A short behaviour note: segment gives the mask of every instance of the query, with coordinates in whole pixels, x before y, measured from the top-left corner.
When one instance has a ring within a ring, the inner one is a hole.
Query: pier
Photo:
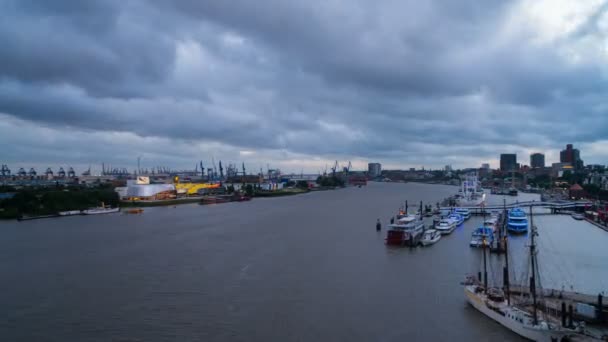
[[[520,207],[524,209],[532,207],[545,208],[550,210],[550,213],[544,213],[547,214],[556,214],[562,211],[571,211],[580,208],[584,208],[593,204],[589,201],[549,201],[545,202],[541,201],[528,201],[526,202],[517,202],[508,204],[473,206],[440,207],[441,210],[450,210],[457,207],[462,208],[469,209],[472,215],[486,215],[493,211],[516,208],[514,207]],[[535,215],[541,214],[543,213],[535,213]]]

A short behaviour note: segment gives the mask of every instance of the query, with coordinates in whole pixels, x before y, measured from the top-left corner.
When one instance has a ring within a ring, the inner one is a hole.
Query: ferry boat
[[[510,296],[509,268],[505,267],[506,280],[503,285],[504,291],[500,288],[488,286],[486,249],[484,243],[483,254],[484,275],[482,284],[481,271],[478,279],[471,276],[466,277],[463,283],[465,297],[468,303],[480,312],[524,338],[535,341],[556,341],[585,340],[584,326],[578,324],[573,328],[559,325],[540,310],[542,298],[537,298],[538,263],[536,249],[535,238],[538,234],[536,228],[532,224],[531,242],[529,248],[529,258],[532,270],[530,279],[529,294],[528,298]],[[507,252],[504,259],[508,259]]]
[[[507,230],[512,233],[527,233],[528,229],[528,223],[527,219],[526,214],[521,208],[514,208],[509,210],[508,215],[507,226]]]
[[[440,240],[441,238],[441,233],[438,231],[434,229],[429,229],[424,232],[421,241],[422,246],[426,246],[434,244]]]
[[[470,247],[482,247],[484,243],[491,243],[494,238],[494,229],[491,227],[482,226],[477,228],[473,231],[472,236],[470,243]]]
[[[425,227],[423,221],[416,215],[407,215],[398,219],[395,224],[389,224],[388,227],[386,242],[387,245],[412,246],[417,246],[420,242]]]
[[[464,220],[468,220],[471,216],[470,210],[466,208],[457,208],[453,211],[456,213],[462,216]]]
[[[451,219],[441,219],[435,226],[435,228],[440,234],[445,235],[449,234],[456,228],[457,222]]]

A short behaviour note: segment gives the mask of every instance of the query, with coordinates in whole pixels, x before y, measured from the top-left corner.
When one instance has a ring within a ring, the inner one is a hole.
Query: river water
[[[143,215],[112,214],[93,217],[84,216],[21,222],[0,222],[0,341],[414,341],[521,340],[466,304],[460,283],[465,273],[477,273],[480,263],[480,251],[468,247],[471,232],[482,218],[473,218],[433,246],[425,248],[387,248],[384,244],[385,230],[375,232],[375,220],[380,217],[384,225],[404,201],[434,203],[456,192],[457,187],[419,184],[370,183],[367,187],[313,193],[285,198],[259,199],[249,202],[208,206],[188,205],[173,207],[146,208]],[[539,245],[544,287],[573,287],[582,292],[596,293],[608,289],[608,233],[585,222],[576,221],[567,216],[539,216],[534,219],[540,230]],[[513,254],[514,276],[523,269],[527,236],[511,238]],[[497,281],[498,265],[492,268],[490,279]],[[519,200],[526,200],[530,195],[522,194]]]

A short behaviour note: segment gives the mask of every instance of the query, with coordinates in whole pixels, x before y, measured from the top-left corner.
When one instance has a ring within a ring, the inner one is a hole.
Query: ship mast
[[[507,217],[506,200],[503,199],[503,204],[504,208],[502,222],[502,227],[500,227],[504,234],[502,234],[504,243],[505,261],[505,265],[503,271],[503,279],[504,291],[506,295],[507,300],[507,304],[510,305],[510,299],[509,268],[508,247],[507,236],[505,228]]]
[[[536,248],[535,241],[536,229],[533,223],[533,215],[532,211],[533,207],[530,205],[530,218],[531,234],[530,255],[532,271],[532,274],[530,278],[530,290],[532,295],[533,301],[533,315],[534,325],[538,324],[537,304],[536,285],[536,262],[537,264],[536,257]]]

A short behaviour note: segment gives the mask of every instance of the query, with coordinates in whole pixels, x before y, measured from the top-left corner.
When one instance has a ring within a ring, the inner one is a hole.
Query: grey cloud
[[[390,1],[382,4],[267,0],[262,2],[236,1],[121,2],[117,1],[10,1],[0,4],[0,11],[9,14],[0,24],[0,112],[40,126],[51,127],[51,133],[77,131],[99,134],[134,134],[138,139],[146,139],[160,151],[153,158],[163,159],[165,142],[186,145],[208,144],[238,160],[238,150],[266,151],[255,158],[339,158],[380,159],[391,163],[443,165],[445,160],[493,159],[502,149],[556,149],[568,142],[595,142],[603,139],[608,125],[602,63],[569,64],[554,45],[530,45],[520,35],[504,38],[500,26],[514,1]],[[597,33],[596,19],[590,18],[590,24],[568,40]],[[21,154],[32,159],[45,158],[31,146]],[[141,149],[141,140],[129,148]],[[106,151],[96,151],[102,155],[113,155]],[[185,160],[186,155],[172,161]]]

